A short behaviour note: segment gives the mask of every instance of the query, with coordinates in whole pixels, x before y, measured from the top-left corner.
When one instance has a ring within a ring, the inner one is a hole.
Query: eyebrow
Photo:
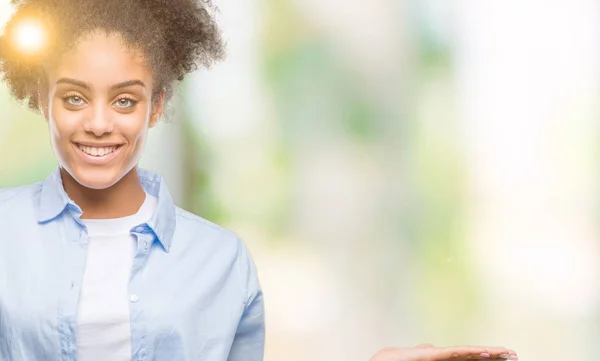
[[[116,84],[111,87],[112,90],[124,88],[137,85],[138,86],[145,88],[146,86],[141,80],[133,79],[135,80],[131,80]]]
[[[77,80],[69,78],[61,78],[56,81],[57,86],[59,84],[69,84],[81,87],[82,88],[89,90],[91,90],[91,87],[87,84],[84,82]]]
[[[73,85],[89,90],[92,88],[85,82],[70,78],[61,78],[56,81],[56,84],[69,84]],[[140,86],[144,88],[147,86],[140,80],[135,79],[116,84],[111,86],[111,90],[121,89],[132,86]]]

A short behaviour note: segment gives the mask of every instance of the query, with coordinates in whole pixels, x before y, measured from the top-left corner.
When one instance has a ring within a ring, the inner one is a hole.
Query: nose
[[[96,137],[100,137],[106,134],[110,134],[113,130],[113,122],[110,116],[110,112],[108,112],[101,106],[97,106],[93,108],[93,112],[89,115],[84,123],[84,129],[86,132],[94,134]]]

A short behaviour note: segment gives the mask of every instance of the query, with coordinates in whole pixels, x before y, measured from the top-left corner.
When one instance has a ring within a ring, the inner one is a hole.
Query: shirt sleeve
[[[263,293],[258,280],[256,267],[245,246],[241,243],[240,258],[239,262],[242,277],[246,285],[246,290],[245,309],[238,325],[229,355],[228,361],[262,361],[264,354],[265,332],[264,306]]]

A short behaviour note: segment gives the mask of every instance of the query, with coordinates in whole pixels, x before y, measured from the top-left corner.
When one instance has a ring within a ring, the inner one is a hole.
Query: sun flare
[[[47,42],[47,35],[44,28],[39,21],[29,19],[23,20],[15,26],[13,36],[13,42],[15,47],[21,52],[27,55],[39,53],[45,46]]]

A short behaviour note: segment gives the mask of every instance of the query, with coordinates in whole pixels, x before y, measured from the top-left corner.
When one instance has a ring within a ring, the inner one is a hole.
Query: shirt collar
[[[160,175],[143,169],[138,169],[138,175],[141,185],[145,192],[157,198],[158,201],[156,210],[151,218],[147,223],[148,226],[154,233],[166,252],[169,252],[171,247],[175,230],[176,209],[164,180]],[[51,221],[60,215],[68,208],[72,208],[79,217],[82,213],[81,209],[69,198],[64,189],[59,167],[48,176],[45,180],[44,180],[36,207],[37,221],[43,223]]]

